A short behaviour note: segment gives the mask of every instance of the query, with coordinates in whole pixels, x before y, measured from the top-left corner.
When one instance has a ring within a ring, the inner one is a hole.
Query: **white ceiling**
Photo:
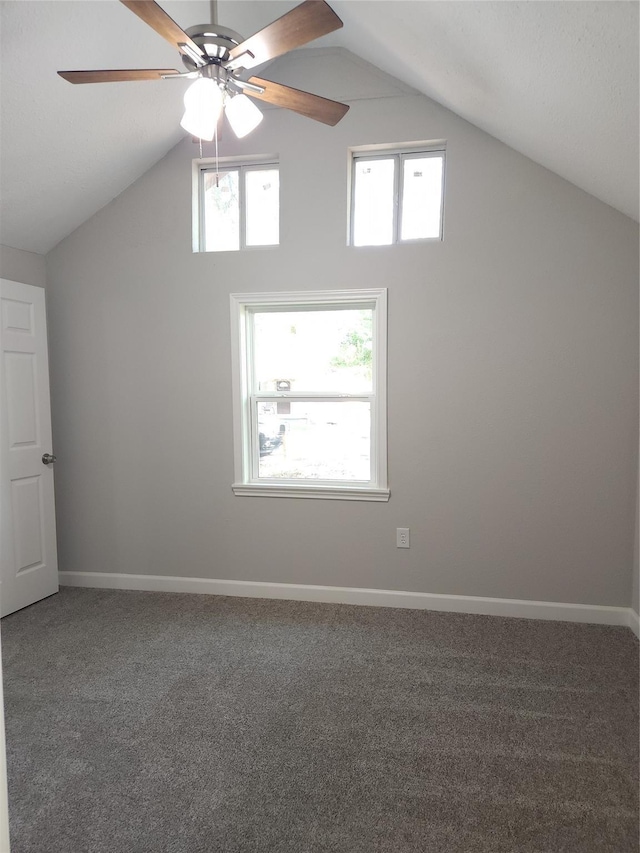
[[[334,0],[330,3],[344,22],[345,28],[312,44],[319,47],[342,46],[428,96],[637,221],[639,173],[639,3],[635,0],[554,0],[548,2],[425,0]],[[185,83],[174,81],[72,86],[55,75],[57,70],[93,68],[182,67],[172,47],[116,0],[37,0],[0,2],[0,243],[43,254],[145,172],[184,135],[178,125]],[[248,36],[297,4],[278,0],[218,0],[219,22]],[[161,4],[183,28],[209,20],[210,4],[201,0],[173,0]]]

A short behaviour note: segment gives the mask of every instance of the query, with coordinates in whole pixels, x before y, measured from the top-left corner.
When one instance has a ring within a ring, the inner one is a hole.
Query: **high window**
[[[422,240],[442,240],[445,151],[441,148],[384,150],[360,149],[352,151],[351,218],[351,244],[355,246],[385,245]]]
[[[197,200],[195,246],[195,251],[235,251],[248,248],[279,245],[279,168],[277,162],[239,162],[220,161],[218,170],[212,162],[198,162],[195,175],[197,183]]]
[[[287,293],[231,294],[235,446],[235,494],[242,495],[335,498],[362,500],[388,500],[386,449],[386,289]]]

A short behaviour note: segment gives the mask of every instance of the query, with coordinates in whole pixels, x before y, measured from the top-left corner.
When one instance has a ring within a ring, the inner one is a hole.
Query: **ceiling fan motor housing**
[[[244,41],[244,37],[231,29],[215,24],[201,24],[188,28],[185,32],[205,53],[209,60],[209,64],[219,65],[228,60],[232,49]],[[183,54],[182,60],[186,68],[190,71],[196,71],[199,67],[190,56]]]

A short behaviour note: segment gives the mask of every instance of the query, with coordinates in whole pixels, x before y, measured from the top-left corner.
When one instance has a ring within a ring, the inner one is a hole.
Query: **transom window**
[[[442,240],[444,169],[445,152],[442,148],[419,150],[411,149],[388,151],[357,150],[353,152],[351,198],[351,244],[355,246],[385,245],[420,240]]]
[[[218,170],[211,162],[198,163],[197,176],[197,196],[198,202],[196,251],[235,251],[247,248],[279,245],[279,168],[277,162],[259,162],[243,163],[220,161]]]
[[[243,495],[294,496],[373,500],[388,500],[386,464],[386,289],[231,295],[234,360],[234,404],[236,467],[235,493]]]

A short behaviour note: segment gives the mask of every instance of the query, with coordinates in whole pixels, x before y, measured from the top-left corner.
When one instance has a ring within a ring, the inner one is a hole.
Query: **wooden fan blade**
[[[235,69],[242,67],[248,69],[272,59],[342,27],[343,23],[327,3],[322,0],[307,0],[292,10],[232,49],[227,65]]]
[[[265,89],[263,93],[257,93],[247,89],[244,93],[251,97],[262,100],[293,111],[310,118],[332,126],[336,125],[343,117],[349,109],[348,105],[260,78],[252,77],[248,82]]]
[[[70,71],[59,71],[57,74],[72,84],[92,83],[115,82],[146,80],[156,80],[168,75],[176,75],[179,73],[174,69],[133,69],[127,70],[124,69],[120,70],[92,70]]]
[[[173,20],[154,0],[119,0],[123,4],[181,52],[186,53],[180,45],[187,45],[197,56],[204,56],[203,51]]]

